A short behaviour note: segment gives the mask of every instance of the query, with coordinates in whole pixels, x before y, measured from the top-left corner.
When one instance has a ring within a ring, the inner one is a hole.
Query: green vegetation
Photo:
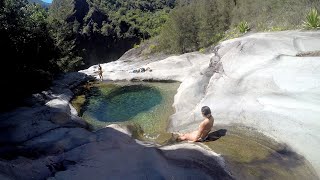
[[[275,31],[301,28],[302,24],[308,28],[319,28],[319,15],[316,9],[320,9],[320,0],[302,0],[298,1],[284,0],[156,0],[54,0],[51,6],[47,8],[34,4],[40,0],[0,0],[0,46],[3,58],[5,70],[0,71],[0,77],[2,84],[3,95],[14,94],[17,99],[49,86],[51,80],[58,73],[78,70],[94,64],[116,60],[129,49],[134,47],[139,48],[147,55],[160,51],[170,53],[182,53],[199,50],[203,52],[205,48],[224,40],[238,37],[249,29],[248,23],[251,31]],[[20,77],[19,84],[6,77],[14,74]],[[148,45],[139,45],[142,41]],[[32,79],[32,87],[28,84]]]
[[[0,93],[3,101],[2,105],[10,106],[12,104],[16,104],[15,100],[30,94],[46,87],[49,85],[53,74],[59,70],[54,61],[55,57],[59,53],[53,45],[53,40],[48,33],[46,19],[48,15],[46,11],[39,5],[29,4],[25,1],[19,0],[5,0],[0,2],[0,45],[2,60],[2,70],[0,71],[1,89]],[[19,78],[14,80],[13,76]],[[6,101],[8,96],[10,100]],[[30,85],[30,81],[32,81],[32,85]]]
[[[320,0],[301,0],[299,1],[285,0],[204,0],[194,1],[196,0],[180,0],[174,10],[170,13],[169,18],[160,35],[159,46],[159,51],[166,51],[172,53],[183,53],[198,50],[220,42],[222,40],[238,37],[249,30],[254,32],[261,31],[279,31],[293,29],[300,29],[306,15],[312,7],[320,8]],[[312,15],[308,19],[315,25],[319,21],[314,11]]]
[[[229,0],[200,0],[191,2],[185,1],[180,1],[177,7],[169,14],[169,19],[165,25],[163,30],[160,35],[160,40],[159,45],[161,50],[166,50],[170,52],[177,53],[183,53],[198,50],[202,47],[206,47],[218,41],[224,36],[220,35],[222,34],[228,29],[230,12],[230,8],[233,1]]]
[[[246,21],[251,26],[251,30],[256,31],[268,31],[275,27],[279,27],[282,29],[294,29],[301,28],[301,24],[305,21],[305,17],[311,8],[315,7],[320,8],[320,0],[301,0],[297,1],[287,0],[267,0],[269,1],[261,0],[235,0],[236,4],[232,10],[231,23],[231,27],[235,27],[242,21]]]
[[[153,1],[147,0],[141,0],[137,1],[131,0],[114,0],[110,1],[104,0],[97,0],[91,1],[81,0],[77,1],[73,0],[54,0],[50,8],[48,20],[52,36],[55,41],[55,46],[62,50],[62,55],[59,59],[59,64],[63,69],[70,70],[77,69],[84,64],[89,65],[116,60],[125,52],[136,44],[139,44],[142,40],[159,35],[161,28],[168,18],[168,14],[173,7],[175,1],[169,0],[157,0]]]
[[[45,8],[48,8],[50,4],[45,2],[41,0],[28,0],[29,3],[33,3],[38,4]]]
[[[244,21],[242,21],[242,23],[241,21],[237,27],[239,31],[239,32],[243,34],[248,32],[250,29],[248,23]]]
[[[320,16],[317,10],[318,9],[312,8],[314,9],[311,9],[306,18],[307,20],[308,21],[304,22],[304,26],[309,29],[313,29],[320,28]]]
[[[205,53],[205,48],[200,48],[199,51],[201,53]]]

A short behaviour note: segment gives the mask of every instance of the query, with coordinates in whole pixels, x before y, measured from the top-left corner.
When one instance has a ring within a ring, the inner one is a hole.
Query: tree
[[[53,74],[58,71],[57,70],[53,60],[56,53],[53,45],[53,41],[49,35],[46,23],[47,12],[40,5],[30,4],[23,0],[6,0],[1,1],[0,14],[0,46],[3,58],[2,65],[3,68],[0,72],[0,78],[2,86],[0,95],[5,97],[1,98],[5,106],[12,104],[15,104],[15,100],[20,99],[43,88],[48,87]],[[19,78],[19,83],[18,83],[7,76],[13,74]],[[6,97],[12,97],[10,100],[6,101]],[[32,86],[29,85],[30,81],[32,82]]]
[[[183,53],[193,51],[203,47],[206,47],[210,45],[219,41],[223,37],[223,33],[227,30],[230,24],[228,20],[230,13],[229,6],[232,1],[230,0],[199,0],[195,1],[185,0],[180,0],[177,7],[175,8],[169,16],[169,19],[163,29],[160,36],[160,49],[165,49],[170,52],[179,53]]]

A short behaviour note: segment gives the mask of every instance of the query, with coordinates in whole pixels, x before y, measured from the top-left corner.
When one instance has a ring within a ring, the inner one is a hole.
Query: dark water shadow
[[[155,88],[149,86],[143,85],[130,85],[116,88],[106,95],[103,94],[97,87],[93,88],[89,95],[89,97],[86,101],[80,113],[81,117],[84,114],[88,115],[88,116],[103,122],[120,122],[127,121],[134,117],[140,113],[151,110],[155,106],[161,103],[163,98],[159,90]],[[93,98],[97,102],[94,104],[90,103]]]
[[[315,172],[311,166],[306,163],[306,159],[302,156],[291,150],[287,145],[283,145],[283,147],[269,154],[262,159],[254,159],[249,162],[235,163],[227,163],[230,169],[232,169],[232,174],[238,177],[236,178],[242,180],[251,179],[302,179],[319,180]],[[224,158],[228,161],[228,157]]]
[[[212,132],[210,132],[208,136],[205,141],[205,142],[214,141],[215,141],[226,135],[227,131],[226,129],[219,129],[219,130]]]

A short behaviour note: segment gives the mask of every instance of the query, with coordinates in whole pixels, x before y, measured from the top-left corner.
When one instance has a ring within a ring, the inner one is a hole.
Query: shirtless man
[[[199,128],[199,129],[193,132],[185,134],[180,135],[178,138],[178,140],[184,141],[186,140],[194,142],[201,141],[199,142],[205,141],[208,136],[209,132],[210,132],[214,122],[214,118],[212,117],[210,108],[206,106],[203,106],[201,110],[202,114],[205,119],[200,123]]]

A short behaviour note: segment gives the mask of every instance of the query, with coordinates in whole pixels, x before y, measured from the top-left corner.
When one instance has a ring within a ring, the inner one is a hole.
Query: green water
[[[149,139],[160,139],[167,134],[166,132],[169,116],[173,114],[174,110],[172,106],[175,95],[180,83],[133,82],[114,82],[112,83],[102,83],[94,84],[90,87],[90,91],[88,93],[80,95],[73,100],[72,103],[80,113],[80,116],[93,125],[94,129],[102,128],[110,124],[123,124],[138,125],[142,130],[144,132],[143,137]]]
[[[219,153],[225,160],[227,166],[232,174],[239,179],[247,180],[248,179],[256,179],[295,180],[307,179],[310,180],[317,180],[318,178],[310,163],[305,160],[305,158],[296,153],[284,144],[279,143],[249,128],[238,126],[240,125],[232,125],[234,126],[215,127],[216,130],[222,129],[226,131],[225,135],[216,140],[213,140],[203,143],[215,152]]]

